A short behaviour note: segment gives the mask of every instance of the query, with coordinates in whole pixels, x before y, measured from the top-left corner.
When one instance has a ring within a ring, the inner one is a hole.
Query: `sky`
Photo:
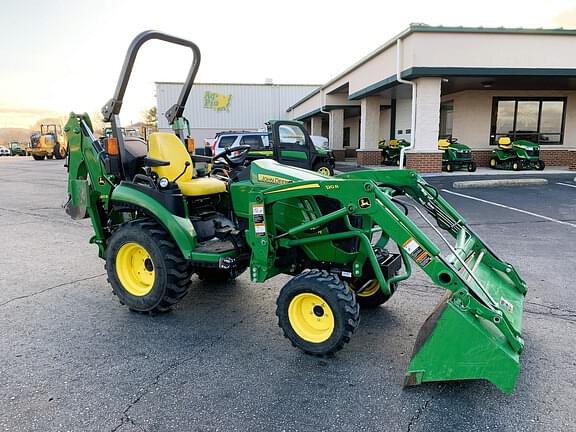
[[[274,83],[322,84],[414,23],[453,26],[576,28],[576,6],[573,0],[551,0],[540,2],[483,0],[478,2],[448,0],[397,2],[355,0],[351,1],[269,1],[252,0],[236,1],[84,0],[3,0],[0,15],[0,127],[28,127],[43,117],[66,116],[70,111],[96,113],[112,96],[127,47],[134,37],[143,30],[154,29],[194,41],[201,48],[202,60],[196,82],[264,83],[265,79],[272,78]],[[185,78],[191,57],[190,50],[152,41],[141,49],[125,98],[120,118],[124,124],[140,121],[142,111],[155,105],[155,81],[181,81]]]

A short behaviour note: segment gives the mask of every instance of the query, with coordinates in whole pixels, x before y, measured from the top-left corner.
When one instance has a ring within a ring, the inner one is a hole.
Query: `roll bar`
[[[105,122],[110,122],[114,116],[119,114],[122,106],[123,100],[127,86],[135,61],[138,52],[141,46],[149,40],[153,39],[162,40],[174,44],[190,48],[193,53],[193,60],[187,77],[177,101],[165,114],[170,126],[174,123],[175,119],[182,116],[189,95],[200,64],[201,56],[198,46],[193,42],[160,32],[152,30],[148,30],[143,32],[136,36],[130,45],[127,52],[113,97],[106,103],[102,109],[103,118]]]

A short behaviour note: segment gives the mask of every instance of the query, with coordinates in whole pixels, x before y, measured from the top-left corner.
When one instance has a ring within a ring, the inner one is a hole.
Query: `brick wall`
[[[344,161],[346,156],[346,150],[340,149],[342,150],[332,150],[333,153],[335,157],[336,161]]]
[[[571,151],[558,149],[541,149],[541,157],[547,166],[566,166],[570,165],[570,155]],[[488,167],[490,159],[492,156],[492,150],[473,150],[473,156],[479,167]]]
[[[435,152],[433,153],[406,153],[406,168],[415,169],[420,172],[441,172],[442,168],[442,152]]]
[[[359,150],[356,152],[357,162],[358,166],[367,165],[380,165],[382,160],[382,154],[381,150],[369,151],[371,150]]]
[[[568,151],[569,169],[572,170],[576,170],[576,150],[570,150]]]

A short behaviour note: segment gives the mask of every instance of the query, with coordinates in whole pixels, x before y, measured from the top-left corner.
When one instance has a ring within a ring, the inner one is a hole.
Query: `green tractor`
[[[529,169],[544,170],[545,166],[544,162],[540,157],[540,145],[527,140],[517,140],[512,143],[509,137],[500,137],[498,141],[498,148],[492,151],[492,156],[490,160],[490,167],[494,169],[502,169],[518,171],[525,169]]]
[[[384,145],[382,153],[383,158],[382,163],[383,165],[399,166],[400,160],[400,152],[403,147],[407,147],[411,144],[409,142],[403,139],[391,139],[388,144],[389,145]]]
[[[27,156],[27,152],[25,148],[18,142],[10,142],[8,147],[10,151],[12,156]]]
[[[458,143],[456,138],[452,138],[450,139],[440,139],[438,142],[438,149],[443,151],[442,160],[442,169],[448,172],[451,172],[456,170],[465,169],[469,172],[475,172],[478,164],[473,160],[471,148],[464,144]]]
[[[128,51],[114,96],[103,108],[104,121],[111,121],[112,136],[95,138],[89,115],[71,113],[65,128],[69,142],[67,213],[74,219],[90,218],[95,233],[89,242],[97,246],[114,293],[130,310],[143,313],[169,311],[187,294],[193,274],[205,281],[229,281],[246,271],[253,282],[263,283],[281,273],[292,276],[279,293],[276,310],[279,326],[294,346],[311,355],[323,356],[335,353],[348,343],[359,325],[360,307],[376,307],[388,301],[417,266],[438,286],[447,291],[419,333],[405,379],[406,386],[432,381],[487,379],[504,392],[512,392],[520,369],[519,360],[524,344],[521,332],[522,312],[527,286],[512,265],[499,258],[437,191],[413,170],[370,170],[345,173],[331,177],[268,159],[255,160],[246,167],[241,160],[250,150],[249,146],[222,151],[212,157],[190,155],[185,145],[183,110],[199,66],[200,52],[195,43],[150,30],[137,36]],[[121,134],[119,114],[128,81],[139,47],[152,38],[191,48],[195,58],[177,101],[165,114],[175,133],[152,133],[148,142]],[[209,174],[197,175],[193,164],[207,161],[225,160],[233,167],[229,177],[221,180]],[[410,213],[424,220],[442,242],[443,250],[408,217]],[[281,140],[281,121],[272,123],[272,138]],[[231,152],[242,152],[232,158]]]

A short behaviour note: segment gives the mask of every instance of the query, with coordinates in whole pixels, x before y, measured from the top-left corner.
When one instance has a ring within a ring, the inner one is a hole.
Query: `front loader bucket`
[[[447,291],[425,322],[418,334],[405,380],[405,385],[415,385],[423,382],[474,379],[487,379],[507,394],[513,391],[520,369],[519,358],[523,348],[523,341],[520,335],[524,297],[526,290],[525,283],[519,279],[512,266],[499,260],[484,249],[475,253],[468,253],[472,249],[477,249],[479,240],[470,232],[470,238],[456,250],[466,256],[473,270],[474,280],[453,255],[445,260],[458,270],[459,274],[468,286],[468,290],[463,289],[455,292]],[[490,305],[495,314],[485,314],[479,306],[483,303]]]
[[[452,300],[452,292],[447,292],[427,319],[418,334],[404,384],[410,386],[432,381],[464,380],[469,379],[486,379],[505,393],[512,393],[517,377],[520,371],[519,354],[511,347],[498,329],[489,321],[475,316],[467,311],[462,311]]]

